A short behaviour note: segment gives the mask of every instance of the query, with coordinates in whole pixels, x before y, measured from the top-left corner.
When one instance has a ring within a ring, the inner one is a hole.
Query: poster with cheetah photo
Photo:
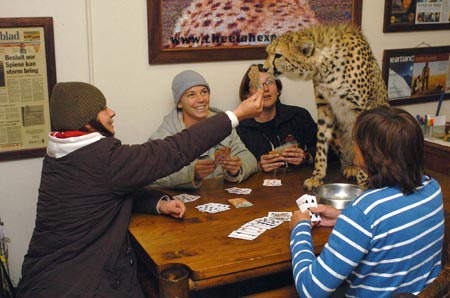
[[[240,46],[265,46],[278,36],[288,31],[296,31],[313,24],[319,23],[342,22],[352,22],[352,12],[354,0],[227,0],[162,0],[161,5],[161,20],[162,30],[161,45],[163,49],[178,48],[202,48]]]

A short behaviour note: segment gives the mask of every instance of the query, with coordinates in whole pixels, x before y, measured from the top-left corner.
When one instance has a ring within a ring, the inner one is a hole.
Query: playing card
[[[242,239],[249,240],[253,240],[266,231],[266,229],[262,227],[260,227],[249,225],[244,225],[227,236],[229,237]]]
[[[199,205],[195,207],[197,209],[202,212],[213,213],[215,213],[225,211],[230,209],[230,205],[223,204],[217,203],[206,203],[208,204]]]
[[[309,209],[311,207],[317,207],[317,200],[315,196],[306,194],[296,200],[296,202],[301,212],[303,212],[307,209],[310,215],[311,221],[320,221],[321,219],[320,215],[312,213]]]
[[[309,211],[310,215],[310,218],[312,222],[320,221],[321,219],[320,215],[310,212]]]
[[[228,235],[228,237],[240,239],[249,240],[253,240],[257,238],[258,236],[246,234],[241,232],[235,231],[234,231]]]
[[[264,179],[263,185],[266,186],[280,186],[282,185],[281,180],[277,179]]]
[[[275,219],[268,217],[261,217],[263,218],[258,218],[251,221],[243,225],[244,226],[253,226],[266,229],[270,229],[274,228],[283,223],[283,221]]]
[[[285,221],[290,221],[292,214],[292,212],[268,212],[268,217],[271,218],[278,220]]]
[[[235,232],[238,232],[254,236],[258,236],[264,232],[266,231],[266,229],[258,227],[252,226],[242,226]]]
[[[315,196],[306,194],[304,195],[303,195],[295,201],[300,209],[301,207],[301,205],[306,205],[306,207],[310,207],[312,206],[316,207],[317,205],[317,201]]]
[[[247,199],[241,198],[233,198],[228,200],[235,208],[248,207],[252,206],[253,204],[246,200]]]
[[[224,189],[228,192],[232,194],[250,194],[252,190],[249,188],[243,188],[234,187],[230,188]]]
[[[178,194],[180,195],[173,196],[173,198],[178,199],[184,202],[185,203],[192,202],[200,198],[200,196],[192,195],[184,193],[182,194]]]
[[[250,86],[252,87],[256,90],[261,88],[262,90],[263,86],[260,78],[258,66],[256,66],[256,65],[251,67],[248,73],[248,76],[250,80]]]

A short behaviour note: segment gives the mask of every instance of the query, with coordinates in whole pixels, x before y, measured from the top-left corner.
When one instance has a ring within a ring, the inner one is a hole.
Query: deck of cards
[[[266,231],[266,230],[274,228],[278,226],[283,223],[283,221],[269,217],[261,217],[263,218],[258,218],[246,223],[239,228],[228,235],[228,237],[241,239],[248,240],[253,240]]]
[[[309,209],[311,207],[317,207],[317,200],[315,196],[306,194],[295,200],[301,212],[303,212],[308,209],[310,216],[310,218],[312,222],[320,221],[321,219],[320,215],[312,213]]]
[[[227,200],[236,208],[249,207],[254,205],[245,199],[243,198],[235,198]]]
[[[228,210],[230,210],[230,205],[218,203],[207,203],[205,204],[196,206],[195,208],[202,212],[204,212],[211,213],[211,214],[220,212]]]

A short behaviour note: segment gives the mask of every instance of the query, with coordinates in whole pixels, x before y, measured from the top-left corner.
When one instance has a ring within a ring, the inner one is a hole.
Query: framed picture
[[[40,157],[44,155],[50,128],[49,101],[51,89],[56,82],[53,25],[53,18],[0,18],[0,161],[23,158]]]
[[[235,1],[215,0],[206,1],[200,0],[147,0],[148,34],[149,64],[216,61],[261,59],[266,56],[265,47],[276,37],[287,31],[294,31],[313,24],[320,23],[351,22],[361,26],[362,0],[321,0],[297,1],[297,6],[285,0],[257,1],[233,0]]]
[[[388,88],[388,99],[391,105],[399,105],[412,104],[426,102],[439,101],[441,96],[445,99],[450,99],[450,46],[443,46],[441,47],[411,48],[405,49],[385,50],[383,54],[383,62],[382,69],[383,77]]]
[[[419,31],[422,30],[441,30],[450,29],[450,0],[385,0],[384,21],[383,32]]]

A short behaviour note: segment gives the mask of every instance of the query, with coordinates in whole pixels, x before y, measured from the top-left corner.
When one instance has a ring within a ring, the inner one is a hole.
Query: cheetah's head
[[[317,69],[317,56],[315,52],[315,43],[313,38],[303,30],[295,32],[287,32],[278,37],[269,44],[266,49],[268,56],[265,62],[264,66],[270,70],[268,71],[275,74],[275,75],[283,73],[292,73],[304,80],[310,80],[316,75]]]

